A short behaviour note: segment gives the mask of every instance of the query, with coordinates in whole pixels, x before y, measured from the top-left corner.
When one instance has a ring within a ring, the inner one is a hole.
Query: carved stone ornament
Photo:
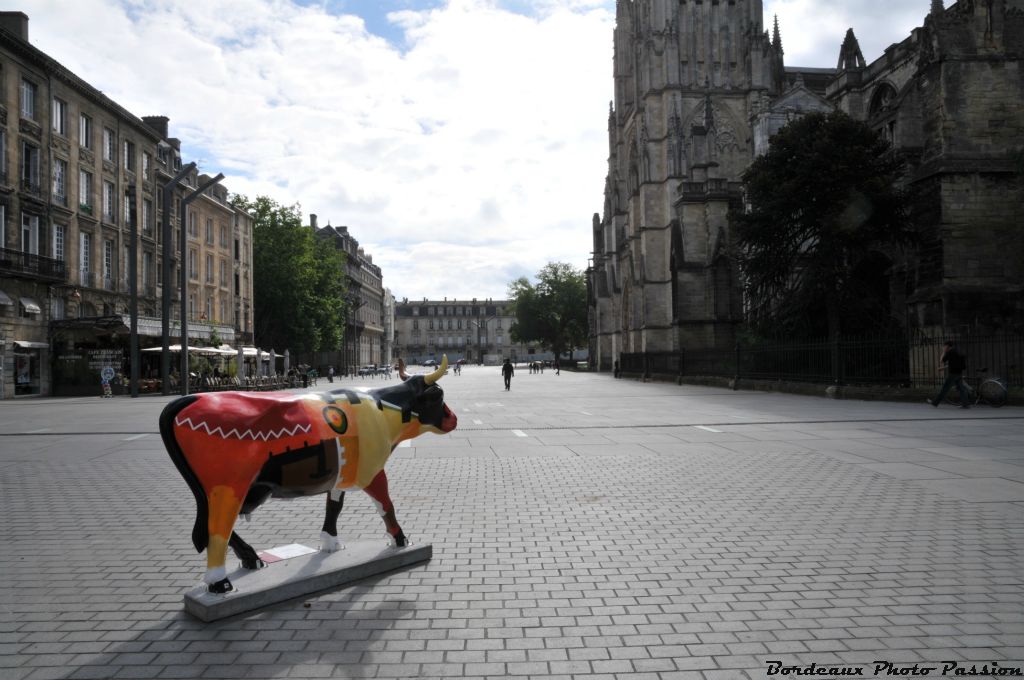
[[[729,150],[741,150],[741,145],[730,116],[724,113],[716,103],[710,101],[710,111],[708,111],[708,99],[705,99],[696,107],[689,117],[690,121],[700,120],[705,121],[708,132],[713,134],[714,147],[720,153]]]
[[[19,131],[37,140],[41,140],[41,127],[34,122],[23,118],[19,119]]]

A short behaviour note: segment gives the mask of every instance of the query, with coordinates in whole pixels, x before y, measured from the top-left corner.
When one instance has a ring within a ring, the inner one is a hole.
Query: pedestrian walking
[[[333,366],[329,366],[328,371],[328,381],[333,384],[334,380],[335,370]]]
[[[960,408],[969,409],[969,394],[963,379],[963,374],[966,369],[966,355],[960,352],[953,341],[945,341],[944,346],[944,352],[940,358],[939,371],[946,370],[946,377],[939,393],[936,398],[927,400],[933,407],[937,407],[942,401],[950,389],[956,385],[960,398]]]
[[[504,379],[505,389],[506,391],[510,391],[511,378],[514,374],[514,368],[509,359],[505,358],[501,371]]]
[[[556,375],[560,375],[560,362],[558,358],[557,357],[554,361],[554,368],[556,372]]]

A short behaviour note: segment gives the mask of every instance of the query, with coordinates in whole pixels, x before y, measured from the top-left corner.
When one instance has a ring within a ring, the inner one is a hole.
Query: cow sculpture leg
[[[229,540],[229,545],[242,564],[243,568],[251,570],[261,569],[267,565],[259,558],[255,550],[241,538],[236,532],[232,532],[231,536]]]
[[[344,491],[336,490],[332,490],[327,495],[325,518],[320,537],[320,550],[324,552],[334,552],[339,550],[343,547],[337,536],[337,519],[342,509],[344,501]]]
[[[384,520],[387,531],[393,537],[396,546],[401,547],[407,545],[407,539],[397,521],[393,504],[390,498],[386,474],[382,469],[365,489],[366,493],[374,500],[380,514]]]

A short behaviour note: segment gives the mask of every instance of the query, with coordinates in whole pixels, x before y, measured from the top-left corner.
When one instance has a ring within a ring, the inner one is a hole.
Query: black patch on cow
[[[339,462],[334,440],[323,440],[316,444],[279,453],[268,453],[268,459],[261,470],[254,484],[269,488],[274,498],[292,498],[328,492],[337,480]]]
[[[188,485],[195,498],[197,507],[196,518],[192,534],[192,540],[197,552],[201,552],[208,547],[208,503],[206,494],[199,479],[188,463],[174,435],[174,421],[179,413],[198,399],[197,395],[189,395],[174,400],[168,404],[162,412],[159,421],[159,429],[166,449],[173,463]]]

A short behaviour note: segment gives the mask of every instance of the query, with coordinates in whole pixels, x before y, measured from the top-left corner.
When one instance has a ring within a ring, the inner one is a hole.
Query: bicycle
[[[997,408],[1006,404],[1008,399],[1008,391],[1004,381],[998,377],[986,377],[987,367],[975,371],[979,381],[977,389],[964,377],[964,384],[967,388],[969,405],[975,405],[982,403]],[[954,387],[946,394],[945,402],[954,405],[961,405],[959,391]]]

